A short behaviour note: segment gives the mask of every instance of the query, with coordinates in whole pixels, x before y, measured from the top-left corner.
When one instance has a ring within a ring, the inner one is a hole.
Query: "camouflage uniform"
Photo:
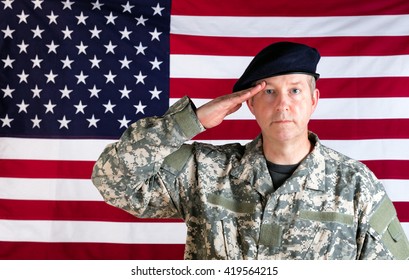
[[[192,102],[186,96],[171,107],[163,117],[146,118],[135,123],[124,133],[119,142],[109,145],[94,166],[93,181],[107,202],[139,217],[162,218],[182,218],[187,226],[185,259],[407,259],[409,255],[409,243],[396,216],[396,212],[381,184],[366,166],[322,145],[315,134],[310,133],[310,140],[314,145],[314,149],[301,163],[295,172],[277,191],[273,192],[272,182],[263,153],[261,136],[244,146],[237,144],[218,146],[200,143],[183,144],[204,129],[197,119]]]

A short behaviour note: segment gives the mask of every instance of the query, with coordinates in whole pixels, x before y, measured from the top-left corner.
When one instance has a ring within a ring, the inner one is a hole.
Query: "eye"
[[[266,89],[265,92],[266,94],[270,95],[274,93],[274,90],[272,89]]]
[[[297,94],[301,93],[301,90],[296,88],[292,89],[291,90],[292,95],[293,94]]]

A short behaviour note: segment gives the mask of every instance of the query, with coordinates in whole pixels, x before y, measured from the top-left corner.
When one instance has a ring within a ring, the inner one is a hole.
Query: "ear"
[[[246,101],[248,107],[250,111],[253,115],[255,115],[254,112],[254,105],[253,107],[254,101],[254,97],[252,97]]]
[[[312,95],[312,112],[314,112],[318,104],[319,99],[320,97],[320,93],[318,89],[315,89]]]

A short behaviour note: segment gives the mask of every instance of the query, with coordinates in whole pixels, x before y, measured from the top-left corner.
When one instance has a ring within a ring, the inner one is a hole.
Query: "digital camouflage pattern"
[[[244,146],[237,144],[218,146],[200,143],[183,144],[204,129],[195,115],[194,107],[189,98],[185,97],[171,107],[164,116],[143,119],[131,125],[118,142],[108,145],[93,168],[93,181],[107,202],[139,217],[160,218],[182,218],[187,226],[185,259],[407,259],[409,255],[409,242],[396,216],[396,212],[383,187],[370,170],[364,165],[322,145],[315,134],[310,133],[310,140],[314,145],[314,149],[301,163],[295,172],[275,193],[263,154],[261,136]]]

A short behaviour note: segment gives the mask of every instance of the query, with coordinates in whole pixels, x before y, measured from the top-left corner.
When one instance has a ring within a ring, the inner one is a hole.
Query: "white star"
[[[56,49],[60,46],[59,45],[55,45],[53,40],[51,43],[52,44],[46,45],[48,48],[49,49],[48,52],[49,53],[53,52],[57,54],[57,53]]]
[[[42,32],[44,32],[44,29],[40,29],[38,24],[36,28],[37,29],[34,29],[30,30],[34,33],[33,38],[33,39],[37,37],[40,37],[38,38],[42,39],[42,35],[41,37]]]
[[[118,45],[113,45],[111,41],[110,40],[108,45],[104,45],[104,46],[106,49],[106,54],[110,52],[113,52],[111,53],[115,54],[114,50],[117,46]]]
[[[79,50],[78,54],[80,54],[82,53],[86,54],[86,50],[88,47],[89,46],[85,46],[81,40],[80,45],[76,45],[76,46]]]
[[[42,5],[41,7],[43,0],[35,0],[31,2],[34,4],[34,10],[37,8],[42,9]]]
[[[115,20],[117,17],[118,16],[113,16],[113,15],[112,11],[109,16],[105,16],[105,17],[107,20],[106,24],[107,24],[111,23],[115,25]]]
[[[93,6],[92,10],[96,9],[101,10],[101,8],[104,4],[99,3],[99,0],[95,1],[97,2],[91,3]]]
[[[156,86],[155,86],[153,90],[152,91],[148,91],[152,94],[151,100],[154,98],[158,98],[156,99],[160,100],[159,94],[163,92],[161,91],[159,91]]]
[[[19,53],[22,53],[23,52],[27,53],[27,48],[29,45],[30,44],[25,44],[24,40],[20,43],[22,44],[17,44],[17,45],[20,49]]]
[[[97,89],[95,84],[92,89],[88,89],[91,93],[90,98],[94,96],[98,98],[99,98],[99,97],[98,93],[102,90],[101,89]]]
[[[33,123],[32,129],[33,128],[37,127],[40,128],[40,123],[42,120],[41,118],[40,120],[36,114],[34,119],[31,119],[31,120]]]
[[[62,93],[61,98],[62,100],[65,97],[69,99],[70,99],[70,94],[72,91],[73,90],[69,90],[67,87],[67,85],[65,85],[64,89],[60,90],[58,90]]]
[[[7,97],[8,96],[11,98],[13,98],[12,93],[13,91],[14,93],[15,89],[10,89],[9,85],[6,85],[8,86],[4,89],[1,90],[5,93],[4,94],[3,98]]]
[[[47,76],[47,82],[45,83],[53,82],[51,83],[55,83],[55,79],[58,75],[59,74],[54,74],[52,70],[50,70],[49,74],[45,74],[46,78]]]
[[[2,30],[2,31],[5,35],[4,34],[4,38],[10,37],[12,40],[13,38],[12,34],[15,30],[10,29],[9,25],[8,24],[5,30]]]
[[[104,75],[106,78],[106,83],[113,82],[111,83],[115,84],[114,79],[117,75],[113,75],[111,72],[111,69],[108,74]]]
[[[124,115],[122,120],[118,120],[119,123],[120,121],[120,128],[124,127],[127,128],[128,128],[128,124],[130,121],[131,120],[127,120],[125,115]]]
[[[127,12],[132,13],[131,10],[134,6],[129,4],[129,0],[126,4],[127,5],[120,5],[124,8],[123,12]]]
[[[154,61],[148,61],[152,64],[152,68],[151,70],[155,69],[155,68],[159,70],[160,70],[160,64],[162,64],[162,61],[158,61],[157,58],[156,56]]]
[[[130,40],[130,39],[129,35],[133,32],[132,31],[128,31],[126,26],[123,31],[118,31],[122,34],[121,39],[121,40],[125,38],[129,40]]]
[[[159,2],[156,7],[152,7],[152,8],[154,11],[153,15],[159,14],[158,15],[162,16],[162,10],[164,10],[164,8],[160,7]]]
[[[88,17],[89,16],[85,16],[84,17],[83,12],[81,12],[80,16],[76,16],[76,17],[78,20],[77,26],[78,25],[82,24],[86,25],[86,20]]]
[[[145,54],[144,50],[148,47],[144,47],[140,41],[139,46],[134,46],[137,50],[136,56],[137,55],[141,53],[144,55],[145,55]]]
[[[142,75],[142,73],[140,70],[138,75],[134,75],[134,77],[137,79],[136,84],[140,83],[145,84],[144,80],[147,76]]]
[[[36,85],[34,89],[31,89],[31,90],[33,93],[33,98],[37,97],[40,98],[40,94],[42,90],[43,89],[39,89],[37,85]]]
[[[91,38],[94,38],[95,37],[99,39],[100,37],[99,38],[99,33],[103,31],[102,30],[98,30],[96,25],[95,25],[93,30],[88,30],[90,31],[92,35],[91,34]]]
[[[64,5],[63,10],[67,8],[71,10],[73,8],[71,7],[74,3],[75,2],[71,2],[68,0],[64,1],[66,2],[62,2]]]
[[[142,24],[141,25],[145,26],[145,22],[149,19],[145,19],[142,14],[139,18],[134,18],[137,20],[137,24],[136,25]]]
[[[19,83],[25,82],[26,83],[27,83],[27,79],[29,76],[29,74],[25,74],[25,73],[24,69],[21,74],[17,74],[17,75],[20,79]]]
[[[108,111],[112,113],[114,113],[113,110],[113,109],[116,105],[115,104],[111,104],[111,103],[110,99],[107,104],[103,104],[103,105],[106,109],[105,108],[105,113],[109,112]]]
[[[15,60],[16,59],[11,59],[9,55],[7,55],[7,58],[2,60],[4,63],[4,68],[9,67],[13,69],[13,66],[12,65]]]
[[[4,0],[6,1],[2,1],[4,5],[4,10],[7,8],[13,9],[12,6],[12,2],[13,4],[14,0]]]
[[[135,109],[136,107],[136,111],[135,115],[136,114],[140,113],[145,114],[144,111],[144,110],[147,106],[146,105],[142,105],[141,101],[140,100],[138,105],[134,105]]]
[[[65,115],[64,114],[63,119],[57,121],[61,124],[60,125],[59,129],[60,129],[64,128],[69,129],[68,126],[68,125],[71,121],[72,120],[67,120]]]
[[[19,25],[22,21],[23,22],[27,23],[27,19],[29,16],[30,15],[26,15],[22,9],[22,11],[20,15],[17,15],[17,18],[18,16],[20,20],[19,21]]]
[[[121,98],[121,99],[125,97],[129,99],[129,93],[133,91],[127,89],[127,88],[125,84],[124,89],[118,91],[122,93]]]
[[[41,67],[40,63],[44,60],[43,59],[39,59],[37,54],[35,58],[36,59],[31,59],[32,63],[33,61],[33,67],[31,68],[39,67],[37,68],[41,68]]]
[[[66,29],[61,32],[64,34],[64,38],[62,39],[70,38],[68,39],[72,39],[71,36],[71,32],[72,34],[73,30],[69,30],[68,26],[66,26]]]
[[[129,65],[132,61],[133,60],[128,60],[126,55],[123,60],[119,60],[119,61],[121,64],[121,69],[125,67],[129,69]]]
[[[77,108],[76,114],[80,112],[83,114],[85,114],[84,110],[87,105],[83,105],[81,99],[78,105],[74,105],[75,108],[76,106],[76,110]]]
[[[101,119],[95,119],[94,113],[91,118],[92,119],[88,119],[86,120],[90,123],[89,124],[88,128],[92,126],[96,127],[97,129],[97,122]]]
[[[23,99],[22,102],[20,104],[16,104],[19,108],[18,114],[19,113],[23,112],[27,113],[27,108],[29,105],[28,103],[27,105]]]
[[[83,114],[85,114],[84,110],[87,105],[83,105],[81,99],[78,104],[79,105],[74,105],[74,106],[77,110],[75,114],[78,114],[80,112]]]
[[[55,23],[56,25],[57,23],[57,21],[58,15],[54,15],[54,13],[52,10],[50,15],[47,15],[47,16],[49,19],[49,24]]]
[[[80,75],[76,75],[74,76],[78,79],[77,84],[81,83],[86,84],[86,81],[85,81],[88,76],[89,75],[85,75],[84,76],[83,71],[81,71]]]
[[[71,69],[71,65],[74,61],[75,60],[70,60],[68,56],[69,55],[67,55],[65,60],[61,60],[61,61],[63,64],[63,65],[62,69],[67,68]]]
[[[156,27],[155,30],[153,32],[149,32],[152,36],[152,37],[151,41],[155,40],[155,39],[159,41],[160,41],[159,37],[162,33],[163,32],[158,32]]]
[[[6,118],[0,118],[0,119],[3,123],[2,122],[2,127],[3,127],[7,126],[11,128],[11,123],[14,119],[9,118],[7,113],[5,117]]]
[[[94,57],[91,61],[91,59],[89,60],[92,64],[91,68],[95,67],[94,66],[98,68],[100,68],[99,65],[99,63],[103,60],[97,59],[96,55],[95,54]]]
[[[56,107],[56,104],[52,104],[50,99],[48,103],[49,104],[44,104],[45,108],[46,106],[46,112],[44,113],[52,112],[50,113],[54,114],[54,107]]]

